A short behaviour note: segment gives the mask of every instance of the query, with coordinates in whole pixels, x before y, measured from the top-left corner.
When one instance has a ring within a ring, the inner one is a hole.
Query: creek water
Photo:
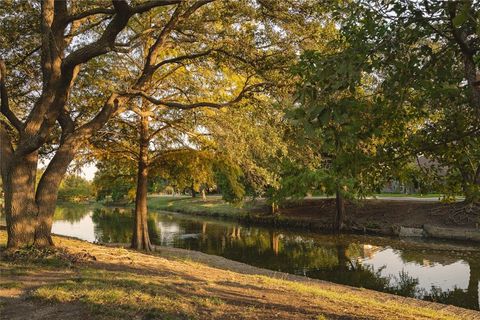
[[[406,240],[373,236],[315,234],[307,232],[244,225],[240,223],[210,218],[163,212],[150,212],[148,221],[151,238],[155,244],[200,251],[209,254],[217,255],[259,267],[360,287],[479,310],[480,248],[474,244]],[[52,231],[57,234],[71,236],[92,242],[129,242],[132,234],[132,209],[112,209],[84,206],[70,207],[57,207]]]

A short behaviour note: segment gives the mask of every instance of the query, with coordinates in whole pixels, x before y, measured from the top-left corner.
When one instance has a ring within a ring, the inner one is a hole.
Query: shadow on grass
[[[20,282],[29,281],[29,285],[22,282],[24,295],[17,298],[2,299],[1,319],[50,319],[230,319],[250,319],[254,317],[264,319],[276,319],[278,314],[283,314],[282,318],[314,318],[320,314],[335,319],[337,316],[311,306],[298,308],[289,301],[275,298],[285,294],[274,289],[257,286],[245,285],[240,282],[212,281],[195,275],[194,270],[195,266],[187,266],[183,269],[172,269],[165,266],[131,266],[127,264],[92,261],[74,265],[72,269],[59,266],[28,265],[29,269],[23,269],[19,261],[15,263],[3,261],[1,266],[10,282]]]
[[[271,289],[263,289],[253,294],[245,291],[243,287],[232,284],[225,286],[220,286],[203,281],[191,282],[196,277],[191,277],[187,272],[174,275],[162,272],[162,276],[142,275],[130,272],[121,272],[93,269],[84,269],[78,277],[37,288],[32,293],[33,301],[41,303],[47,301],[61,304],[84,305],[88,312],[101,319],[129,319],[135,317],[142,319],[248,319],[254,316],[264,319],[274,319],[273,314],[288,314],[296,318],[311,318],[319,315],[319,310],[313,305],[307,307],[297,308],[294,304],[269,301],[261,298],[281,293]],[[337,319],[338,315],[322,312],[328,319]],[[245,310],[245,315],[228,312],[235,309]]]

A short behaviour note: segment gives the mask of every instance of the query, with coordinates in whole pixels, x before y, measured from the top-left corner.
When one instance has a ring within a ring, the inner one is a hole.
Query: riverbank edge
[[[341,232],[345,234],[352,234],[375,235],[414,238],[418,238],[472,242],[480,242],[480,229],[465,228],[457,227],[443,227],[427,224],[423,225],[422,228],[418,228],[407,226],[402,226],[394,224],[379,228],[374,228],[366,226],[346,226]],[[280,214],[274,215],[263,215],[252,212],[248,212],[241,214],[226,214],[221,212],[217,212],[198,210],[193,206],[188,210],[183,210],[179,208],[175,208],[163,207],[160,209],[150,205],[147,205],[150,210],[170,212],[176,212],[196,216],[205,216],[216,217],[241,222],[252,225],[265,226],[272,226],[280,228],[289,228],[307,230],[312,232],[333,233],[333,225],[321,223],[313,220],[295,217],[284,216]]]
[[[438,312],[439,318],[469,319],[480,319],[480,312],[464,308],[395,295],[362,288],[358,288],[330,282],[261,268],[228,259],[223,257],[185,249],[158,246],[154,246],[154,252],[147,253],[129,249],[129,244],[114,244],[92,243],[74,237],[55,235],[54,240],[58,248],[65,249],[74,255],[80,254],[88,259],[84,261],[79,260],[74,263],[79,267],[94,268],[103,272],[108,269],[103,258],[105,252],[117,256],[119,253],[108,250],[120,249],[129,251],[128,260],[123,262],[130,265],[126,268],[135,268],[132,264],[137,259],[132,255],[147,255],[151,259],[171,259],[178,263],[184,263],[186,268],[191,267],[191,263],[197,263],[204,267],[211,268],[215,271],[236,273],[249,276],[259,276],[272,279],[273,284],[290,285],[295,289],[297,285],[313,287],[325,291],[331,291],[335,293],[355,297],[367,297],[383,305],[393,304],[397,308],[409,308],[420,309]],[[49,308],[53,307],[56,303],[55,299],[49,303]],[[5,231],[0,231],[1,237],[5,238]],[[104,251],[96,258],[97,250]],[[121,270],[120,266],[114,268],[115,272]],[[2,281],[7,281],[12,279],[3,278]],[[72,243],[80,243],[80,245],[72,245]],[[228,274],[228,278],[232,278],[232,274]],[[139,274],[142,274],[142,270],[138,269]],[[142,263],[143,268],[148,266]],[[427,318],[421,315],[422,320]],[[38,269],[43,268],[39,264]],[[309,295],[314,293],[308,291]],[[430,319],[437,319],[435,316]],[[125,251],[121,251],[123,256]],[[6,245],[2,242],[1,246]],[[68,269],[72,268],[71,264]],[[28,265],[31,267],[36,265]]]

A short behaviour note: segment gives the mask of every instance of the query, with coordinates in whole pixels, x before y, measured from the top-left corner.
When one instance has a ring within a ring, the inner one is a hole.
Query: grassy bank
[[[395,193],[380,193],[378,194],[374,194],[373,197],[382,198],[417,198],[421,199],[426,198],[432,198],[441,199],[443,196],[443,194],[434,193],[428,194],[415,194]]]
[[[300,202],[294,202],[283,205],[278,214],[271,214],[264,200],[258,200],[254,202],[246,202],[241,206],[236,206],[225,202],[218,196],[211,196],[204,200],[200,198],[152,196],[148,200],[149,209],[172,211],[198,215],[218,216],[237,219],[241,221],[287,228],[294,227],[316,231],[332,230],[336,208],[334,199],[328,198],[307,198]],[[367,199],[360,201],[351,201],[346,204],[347,218],[345,231],[365,232],[372,234],[396,235],[400,227],[422,228],[425,224],[444,228],[475,229],[478,222],[478,215],[465,215],[458,219],[452,216],[451,212],[456,212],[455,207],[463,204],[459,203],[450,204],[424,199],[414,199],[410,197],[403,200],[391,199]]]
[[[180,212],[190,214],[199,214],[215,216],[230,217],[242,217],[248,215],[253,211],[259,209],[259,204],[256,205],[251,202],[247,202],[239,206],[228,203],[222,200],[220,196],[209,196],[206,201],[200,198],[196,198],[181,196],[172,197],[166,196],[150,196],[148,199],[148,208],[152,210],[160,210]]]
[[[149,255],[121,248],[100,246],[73,239],[54,237],[57,250],[44,252],[29,250],[7,255],[2,247],[0,290],[1,307],[0,314],[2,319],[211,319],[394,319],[400,317],[404,319],[472,319],[476,316],[480,316],[478,312],[360,289],[273,272],[197,252],[168,248],[158,248],[159,252]],[[0,230],[0,245],[5,246],[6,234]]]

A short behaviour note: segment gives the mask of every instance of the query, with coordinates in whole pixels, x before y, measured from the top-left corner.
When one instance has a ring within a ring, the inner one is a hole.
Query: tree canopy
[[[136,202],[133,247],[149,249],[146,198],[155,181],[196,192],[215,186],[229,202],[240,202],[246,197],[266,197],[274,212],[280,202],[318,192],[337,197],[337,229],[344,227],[346,201],[374,194],[388,181],[410,179],[423,188],[441,192],[447,200],[463,194],[467,210],[473,210],[480,202],[480,155],[479,14],[480,4],[475,1],[366,1],[182,0],[42,1],[10,0],[0,3],[0,71],[1,121],[0,130],[1,172],[10,247],[53,245],[50,234],[55,205],[64,185],[78,186],[84,182],[69,177],[62,183],[73,163],[96,162],[98,169],[94,184],[99,199],[108,194],[117,200],[128,194]],[[44,170],[38,170],[40,161],[46,164]]]

